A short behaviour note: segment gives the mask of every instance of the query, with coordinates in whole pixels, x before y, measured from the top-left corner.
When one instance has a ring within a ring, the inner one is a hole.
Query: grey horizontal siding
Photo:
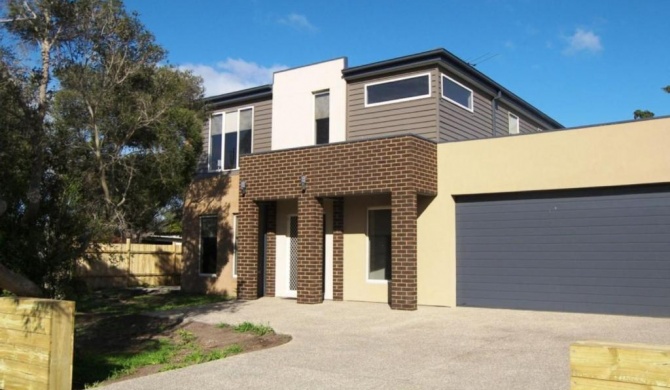
[[[208,160],[209,138],[209,120],[205,120],[203,124],[202,130],[201,135],[202,133],[203,147],[202,152],[198,160],[197,168],[197,172],[207,172],[208,168]]]
[[[659,186],[525,194],[461,197],[457,198],[457,301],[458,305],[506,308],[552,310],[642,315],[670,315],[670,186]]]
[[[519,113],[503,104],[499,104],[497,111],[497,130],[496,132],[497,136],[502,136],[509,135],[509,114],[510,112],[518,117],[520,121],[520,133],[523,134],[537,133],[548,129],[536,121],[524,115]]]
[[[260,102],[254,104],[254,122],[253,145],[253,152],[263,152],[271,150],[271,138],[272,116],[272,100],[268,100]]]
[[[490,100],[486,99],[480,92],[474,89],[474,112],[465,109],[441,97],[440,91],[439,116],[440,142],[445,142],[484,138],[492,137],[492,125]],[[456,80],[469,87],[468,83],[458,79]]]
[[[435,69],[428,69],[402,74],[398,74],[387,77],[355,82],[347,85],[347,140],[357,140],[376,137],[404,134],[415,134],[433,140],[437,139],[437,106],[436,101],[439,91],[437,87],[439,78]],[[431,97],[397,103],[393,103],[370,107],[365,107],[365,84],[425,73],[431,73]]]

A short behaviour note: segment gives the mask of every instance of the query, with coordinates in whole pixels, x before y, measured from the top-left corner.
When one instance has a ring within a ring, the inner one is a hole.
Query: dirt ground
[[[182,342],[184,331],[190,332],[194,343],[205,353],[216,350],[223,350],[234,345],[241,347],[243,353],[251,352],[280,345],[290,341],[290,336],[271,333],[261,336],[250,333],[240,333],[229,327],[221,327],[195,322],[184,322],[179,318],[163,318],[134,314],[118,316],[92,315],[83,313],[77,315],[77,333],[75,339],[75,372],[73,389],[83,389],[93,383],[106,384],[155,373],[166,369],[162,363],[143,367],[131,374],[111,381],[104,381],[105,373],[113,372],[116,368],[101,358],[107,355],[128,355],[153,348],[162,341],[169,340],[176,344]],[[86,375],[76,375],[79,368]]]

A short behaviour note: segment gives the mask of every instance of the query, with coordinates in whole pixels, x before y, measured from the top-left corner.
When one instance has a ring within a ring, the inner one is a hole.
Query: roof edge
[[[203,98],[203,103],[210,105],[227,104],[250,100],[254,100],[264,98],[272,98],[272,83],[260,86],[227,93]]]
[[[443,48],[439,48],[432,50],[415,54],[358,66],[345,69],[342,72],[344,79],[348,81],[354,81],[362,79],[366,77],[399,70],[406,70],[416,67],[431,65],[448,64],[454,67],[477,80],[495,91],[499,91],[507,98],[516,104],[527,109],[548,123],[553,125],[558,129],[565,128],[562,124],[549,116],[478,70],[452,53]]]

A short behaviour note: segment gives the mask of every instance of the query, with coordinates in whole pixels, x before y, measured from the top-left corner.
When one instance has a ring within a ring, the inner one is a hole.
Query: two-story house
[[[266,296],[296,298],[298,303],[321,303],[324,299],[386,302],[394,309],[414,310],[418,304],[450,306],[464,304],[500,307],[551,308],[552,291],[521,289],[509,295],[505,291],[527,273],[528,280],[545,277],[544,271],[515,273],[514,269],[538,265],[550,274],[551,266],[517,254],[518,247],[499,247],[509,236],[490,236],[490,230],[508,231],[519,224],[510,215],[531,221],[535,191],[557,190],[550,202],[586,196],[559,191],[588,186],[580,181],[581,170],[565,181],[562,174],[592,163],[587,151],[560,173],[549,173],[555,185],[532,184],[544,163],[567,164],[554,147],[564,133],[562,125],[446,50],[441,49],[350,68],[345,57],[274,73],[273,84],[208,98],[209,118],[203,129],[206,153],[185,201],[183,290],[229,294],[245,300]],[[495,201],[518,202],[504,217],[508,224],[482,217]],[[661,171],[660,178],[614,180],[598,186],[658,183],[666,178]],[[471,255],[487,245],[494,256],[482,258]],[[516,153],[519,144],[532,137],[536,142]],[[526,305],[523,296],[536,294],[540,299]],[[507,195],[480,199],[471,196],[491,193]],[[571,282],[568,274],[557,284],[568,288]],[[546,131],[547,136],[509,137]],[[467,149],[481,147],[482,151],[468,156]],[[581,310],[580,304],[567,305],[565,310]],[[472,183],[483,183],[477,188],[464,190]],[[519,197],[509,198],[509,193],[521,193]],[[526,155],[534,150],[544,154]],[[455,142],[481,139],[490,141]]]

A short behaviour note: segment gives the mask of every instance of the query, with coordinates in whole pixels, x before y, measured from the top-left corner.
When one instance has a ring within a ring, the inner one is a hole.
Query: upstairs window
[[[213,115],[210,120],[210,140],[209,144],[210,146],[209,171],[217,171],[222,169],[222,162],[221,158],[222,154],[222,125],[223,115]]]
[[[511,113],[508,114],[509,120],[508,124],[509,130],[509,134],[519,134],[520,132],[520,126],[519,117]]]
[[[378,105],[401,102],[423,98],[430,97],[430,73],[401,78],[386,81],[367,84],[365,86],[365,106],[368,107]]]
[[[442,74],[442,97],[447,100],[461,107],[470,111],[474,111],[473,91],[460,83]]]
[[[248,154],[252,153],[253,113],[253,108],[246,108],[235,111],[213,115],[210,120],[210,127],[209,170],[214,171],[238,169],[239,165],[239,157]]]
[[[315,134],[316,144],[325,144],[329,143],[329,127],[330,121],[329,92],[324,92],[322,93],[315,94]]]

